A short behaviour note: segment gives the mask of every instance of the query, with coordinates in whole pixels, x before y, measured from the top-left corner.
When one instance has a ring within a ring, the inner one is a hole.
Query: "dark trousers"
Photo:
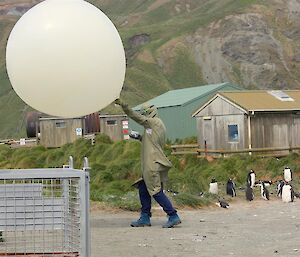
[[[141,212],[149,214],[151,217],[151,197],[148,191],[145,183],[143,179],[139,184],[138,186],[141,205]],[[153,197],[156,201],[170,217],[178,212],[173,208],[172,204],[166,195],[164,193],[162,188],[161,191],[154,195],[153,196]]]

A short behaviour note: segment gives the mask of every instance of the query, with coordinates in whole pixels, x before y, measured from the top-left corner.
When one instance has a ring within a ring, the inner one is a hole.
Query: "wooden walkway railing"
[[[196,155],[200,157],[204,157],[209,155],[213,155],[215,157],[223,157],[234,154],[243,154],[243,153],[251,155],[252,153],[257,155],[268,156],[273,156],[277,157],[281,156],[285,156],[294,151],[298,151],[300,150],[300,146],[298,147],[279,147],[259,148],[245,149],[235,150],[213,149],[203,149],[199,148],[199,145],[195,144],[190,144],[188,145],[172,145],[171,147],[172,151],[172,155],[182,155],[189,154]]]
[[[18,140],[12,139],[6,139],[0,140],[0,145],[8,145],[13,148],[16,147],[31,147],[37,145],[37,140],[34,138],[23,138]]]
[[[38,142],[36,138],[22,138],[17,140],[15,139],[0,139],[0,145],[8,145],[12,148],[13,148],[32,147],[38,145]],[[92,145],[96,144],[95,143],[95,139],[96,135],[94,134],[87,134],[82,137],[85,139],[90,140]]]

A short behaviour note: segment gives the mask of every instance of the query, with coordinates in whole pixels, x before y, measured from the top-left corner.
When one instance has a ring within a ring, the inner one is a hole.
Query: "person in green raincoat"
[[[141,140],[142,145],[141,152],[142,178],[135,183],[139,190],[139,194],[141,205],[141,214],[139,219],[131,223],[131,227],[136,227],[151,226],[150,218],[151,216],[151,196],[154,198],[168,215],[168,221],[162,226],[165,228],[170,228],[181,223],[181,221],[176,211],[168,198],[163,191],[163,185],[167,178],[168,170],[173,166],[163,152],[163,148],[165,144],[165,139],[166,129],[162,121],[158,116],[157,109],[155,106],[148,103],[142,105],[140,112],[136,112],[129,108],[127,104],[118,99],[114,102],[121,106],[124,112],[132,119],[144,127],[144,133]]]

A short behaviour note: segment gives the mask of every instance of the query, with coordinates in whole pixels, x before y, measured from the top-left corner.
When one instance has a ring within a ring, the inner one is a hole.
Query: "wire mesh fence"
[[[89,257],[89,224],[88,213],[89,191],[88,182],[89,178],[87,172],[70,169],[42,169],[40,170],[0,170],[0,256],[39,256],[75,257]]]

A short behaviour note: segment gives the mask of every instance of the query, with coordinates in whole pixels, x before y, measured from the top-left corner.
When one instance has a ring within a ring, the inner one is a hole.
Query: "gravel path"
[[[92,236],[92,257],[174,257],[193,257],[197,256],[208,257],[225,257],[229,256],[246,257],[295,257],[300,256],[300,200],[290,203],[283,203],[279,200],[266,201],[256,200],[252,202],[238,201],[231,204],[229,209],[214,207],[197,210],[180,210],[179,213],[182,219],[182,224],[175,229],[162,229],[161,225],[166,219],[162,211],[158,209],[154,211],[152,219],[152,227],[140,228],[130,228],[129,223],[137,217],[139,213],[124,212],[94,211],[91,216]]]

